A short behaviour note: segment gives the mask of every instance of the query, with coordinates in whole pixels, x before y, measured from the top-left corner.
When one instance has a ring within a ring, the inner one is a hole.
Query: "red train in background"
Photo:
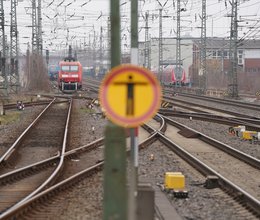
[[[163,69],[163,71],[162,75],[158,74],[157,71],[153,71],[157,76],[158,80],[160,80],[162,84],[169,86],[174,86],[172,85],[179,87],[183,86],[187,86],[190,84],[190,80],[187,76],[187,74],[185,70],[181,65],[180,67],[179,74],[177,74],[177,67],[174,65],[169,65]]]
[[[82,88],[82,66],[80,62],[75,60],[74,58],[68,57],[61,61],[60,60],[59,66],[58,85],[60,90],[64,92],[71,92],[75,91],[83,89]]]

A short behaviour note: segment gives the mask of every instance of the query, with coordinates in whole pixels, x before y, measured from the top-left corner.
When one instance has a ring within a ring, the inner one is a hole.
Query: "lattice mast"
[[[9,78],[10,76],[9,85],[9,89],[15,92],[18,92],[19,86],[19,76],[18,67],[19,69],[18,62],[18,39],[17,20],[17,15],[16,10],[18,2],[17,0],[11,0],[11,10],[10,15],[11,15],[10,34],[10,71]]]
[[[43,44],[42,31],[42,10],[41,1],[43,0],[38,0],[38,15],[37,13],[38,18],[37,23],[38,23],[37,28],[37,35],[38,33],[37,40],[37,46],[39,54],[42,55]]]
[[[99,72],[103,74],[103,29],[101,25],[100,30],[100,49],[99,53],[100,51],[99,58]]]
[[[107,42],[107,52],[108,50],[107,54],[108,60],[107,58],[108,62],[109,62],[110,62],[110,59],[111,61],[110,57],[111,51],[110,53],[111,47],[111,38],[110,34],[111,30],[111,26],[110,17],[108,17],[108,21],[107,26],[108,29],[107,34],[108,39]],[[109,64],[108,66],[109,70],[111,67],[110,63]]]
[[[4,9],[3,4],[3,0],[1,0],[0,5],[0,48],[1,52],[0,57],[0,77],[2,80],[2,82],[0,82],[0,91],[2,91],[4,95],[8,95],[8,85],[6,69],[6,50],[5,31],[5,25],[4,27],[5,22]]]
[[[160,78],[160,82],[162,83],[163,66],[163,55],[162,40],[162,9],[163,8],[159,9],[159,71],[158,71]]]
[[[39,53],[38,48],[38,41],[37,39],[38,35],[37,20],[36,13],[37,15],[36,10],[36,0],[32,0],[32,53],[37,54]]]
[[[229,56],[230,64],[229,72],[228,77],[228,95],[233,98],[238,97],[238,91],[237,72],[238,59],[237,56],[237,40],[238,36],[237,23],[237,7],[238,3],[237,0],[232,0],[232,4],[231,21],[230,40]]]
[[[176,70],[175,68],[176,79],[179,80],[181,79],[181,72],[182,74],[181,66],[182,62],[181,61],[181,39],[180,35],[181,31],[180,23],[180,19],[181,5],[180,0],[177,0],[177,22],[176,45]],[[176,87],[178,86],[176,82]],[[178,85],[181,86],[181,83]]]
[[[148,36],[149,32],[148,27],[149,29],[148,24],[148,19],[149,15],[147,11],[145,14],[145,49],[144,53],[145,51],[144,56],[145,54],[144,64],[145,68],[151,69],[150,68],[149,63],[149,38]]]
[[[94,29],[94,34],[92,47],[93,55],[92,53],[93,57],[93,66],[95,74],[97,77],[96,68],[96,56],[97,58],[96,49],[96,33]]]
[[[201,24],[201,37],[200,42],[201,40],[200,51],[200,63],[199,80],[199,87],[203,93],[205,93],[207,88],[207,84],[206,67],[206,0],[202,0],[202,5]]]

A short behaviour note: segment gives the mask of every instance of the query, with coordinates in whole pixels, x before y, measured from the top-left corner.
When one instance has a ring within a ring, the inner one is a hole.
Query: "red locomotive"
[[[72,58],[66,58],[58,64],[60,68],[59,67],[58,85],[60,90],[64,92],[68,91],[68,92],[80,90],[82,87],[82,66],[80,62]]]

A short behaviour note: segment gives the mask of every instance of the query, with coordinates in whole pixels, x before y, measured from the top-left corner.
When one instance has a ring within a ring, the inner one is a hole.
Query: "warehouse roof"
[[[207,50],[213,48],[211,49],[224,48],[229,49],[230,44],[229,39],[225,38],[216,38],[212,37],[214,38],[207,38],[206,43]],[[238,44],[238,48],[245,49],[260,49],[260,40],[244,39],[246,40],[239,41]],[[199,46],[200,46],[200,40],[196,39],[196,40],[192,41]]]

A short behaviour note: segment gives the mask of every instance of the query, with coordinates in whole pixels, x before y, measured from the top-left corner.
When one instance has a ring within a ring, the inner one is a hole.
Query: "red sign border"
[[[148,70],[144,68],[137,66],[128,64],[124,64],[113,68],[105,77],[103,80],[100,88],[99,97],[101,105],[106,111],[106,114],[109,119],[113,122],[121,126],[126,127],[136,127],[142,124],[156,114],[157,109],[160,107],[161,95],[161,88],[155,76]],[[108,87],[113,79],[115,77],[119,74],[123,73],[124,72],[128,72],[131,71],[144,75],[153,86],[154,98],[154,100],[148,112],[138,117],[134,118],[128,118],[120,116],[114,112],[111,108],[107,98],[108,92],[107,94]]]

